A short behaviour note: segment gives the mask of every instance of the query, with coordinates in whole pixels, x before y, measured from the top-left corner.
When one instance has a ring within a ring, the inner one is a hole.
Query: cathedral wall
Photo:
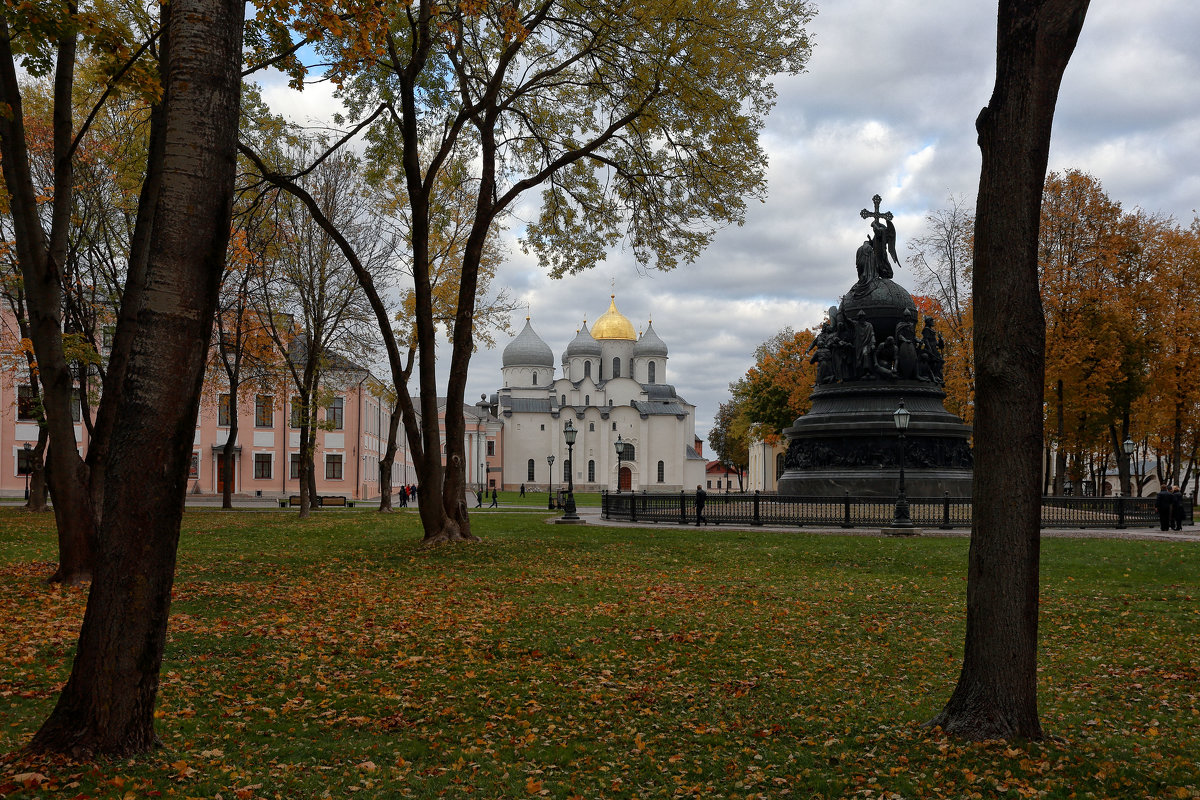
[[[640,383],[646,384],[650,383],[657,384],[663,384],[668,383],[666,371],[667,357],[662,356],[644,357],[634,358],[634,378]],[[650,374],[650,364],[654,364],[654,375],[652,380]]]
[[[604,380],[611,380],[614,376],[614,359],[620,359],[620,377],[631,378],[633,368],[632,359],[632,350],[635,343],[631,340],[619,339],[613,340],[601,340],[601,347],[602,351],[601,362],[602,376]]]

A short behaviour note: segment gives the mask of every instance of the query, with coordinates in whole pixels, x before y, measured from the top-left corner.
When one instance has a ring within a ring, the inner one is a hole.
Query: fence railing
[[[709,492],[703,510],[703,518],[709,524],[800,527],[811,526],[852,528],[889,526],[894,520],[895,500],[886,498],[845,496],[841,498],[797,496],[761,493],[725,493]],[[1042,498],[1041,527],[1046,528],[1103,528],[1158,527],[1159,520],[1154,497],[1056,497]],[[694,493],[606,492],[602,492],[601,509],[603,518],[646,523],[696,524],[697,518]],[[915,527],[949,529],[969,528],[973,522],[971,498],[947,496],[909,498],[909,515]],[[1185,524],[1193,525],[1193,504],[1191,498],[1184,498]]]

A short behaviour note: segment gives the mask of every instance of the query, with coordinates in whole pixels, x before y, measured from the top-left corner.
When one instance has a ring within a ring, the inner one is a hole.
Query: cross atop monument
[[[874,212],[867,209],[861,209],[860,214],[861,218],[865,219],[872,218],[877,222],[881,219],[887,219],[889,222],[893,220],[893,212],[880,212],[880,207],[882,200],[881,196],[877,194],[872,197],[874,205]]]

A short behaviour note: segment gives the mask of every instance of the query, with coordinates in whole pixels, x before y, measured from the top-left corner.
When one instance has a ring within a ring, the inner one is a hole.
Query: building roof
[[[514,398],[504,394],[499,401],[504,412],[527,413],[550,413],[552,409],[551,401],[547,398]]]
[[[669,402],[659,401],[651,402],[634,400],[630,403],[639,413],[645,416],[654,415],[664,415],[687,416],[687,410],[677,402]]]
[[[618,311],[615,305],[615,295],[610,295],[610,308],[595,321],[591,333],[596,340],[626,340],[635,341],[636,337],[633,325],[625,316]]]
[[[632,354],[636,357],[667,357],[668,353],[666,345],[653,329],[651,320],[646,330],[634,345]]]
[[[515,339],[504,348],[502,355],[502,367],[524,366],[547,367],[554,367],[554,358],[552,350],[534,331],[527,316],[525,326]]]
[[[564,354],[564,360],[574,357],[593,356],[598,357],[602,355],[601,345],[592,335],[589,331],[585,320],[582,328],[578,331],[576,336],[568,345]]]

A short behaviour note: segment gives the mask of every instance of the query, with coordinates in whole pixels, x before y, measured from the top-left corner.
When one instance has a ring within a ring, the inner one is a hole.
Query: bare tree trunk
[[[397,439],[403,411],[397,402],[389,415],[388,428],[388,440],[384,455],[380,462],[380,485],[381,497],[379,511],[384,513],[393,511],[392,500],[392,480],[395,458],[398,448]]]
[[[53,200],[51,204],[49,233],[45,231],[30,168],[23,118],[24,113],[8,21],[0,18],[0,100],[9,111],[0,116],[0,164],[8,194],[15,244],[27,305],[29,332],[37,357],[45,424],[49,434],[46,479],[54,501],[59,547],[59,565],[49,581],[76,584],[91,578],[95,515],[89,488],[89,473],[76,449],[71,412],[72,376],[63,351],[61,270],[66,253],[74,177],[67,151],[73,136],[71,110],[76,45],[74,33],[67,33],[55,42],[57,52],[54,80],[53,132],[55,163]]]
[[[137,753],[156,746],[153,717],[164,645],[177,546],[206,351],[229,230],[240,87],[241,35],[244,4],[230,0],[175,0],[163,8],[164,33],[161,51],[167,147],[162,159],[165,179],[155,212],[145,295],[138,311],[128,371],[117,401],[94,576],[72,672],[52,713],[34,737],[30,748],[76,755]],[[144,480],[151,470],[157,479]]]
[[[1052,450],[1049,441],[1043,444],[1044,452],[1044,459],[1042,489],[1043,494],[1049,494],[1051,490],[1051,482],[1053,477],[1052,470]]]
[[[30,455],[30,462],[27,466],[30,470],[29,479],[29,497],[26,504],[26,509],[32,512],[47,512],[47,486],[44,461],[48,442],[48,436],[45,426],[39,426],[39,433],[37,442]]]
[[[300,400],[302,404],[300,436],[300,451],[298,475],[300,503],[299,512],[299,518],[304,519],[310,516],[313,500],[313,494],[311,488],[311,475],[313,468],[313,458],[311,437],[312,433],[307,420],[308,399],[301,395]]]
[[[1059,495],[1063,494],[1064,480],[1067,473],[1067,454],[1065,446],[1064,386],[1062,379],[1056,382],[1055,390],[1056,396],[1056,429],[1058,445],[1055,452],[1054,487],[1054,494]]]
[[[239,387],[233,386],[230,391],[229,398],[229,429],[228,436],[220,457],[223,461],[224,477],[222,488],[222,509],[232,510],[232,490],[235,472],[235,448],[239,432],[238,415],[239,411],[237,395]]]
[[[1081,30],[1089,0],[1003,0],[999,4],[996,85],[991,99],[976,121],[983,159],[977,208],[974,269],[976,383],[974,518],[969,556],[964,660],[958,683],[946,706],[930,723],[957,737],[976,740],[1042,737],[1036,696],[1040,504],[1039,477],[1042,434],[1045,323],[1039,294],[1037,250],[1041,200],[1054,110],[1061,78]]]

